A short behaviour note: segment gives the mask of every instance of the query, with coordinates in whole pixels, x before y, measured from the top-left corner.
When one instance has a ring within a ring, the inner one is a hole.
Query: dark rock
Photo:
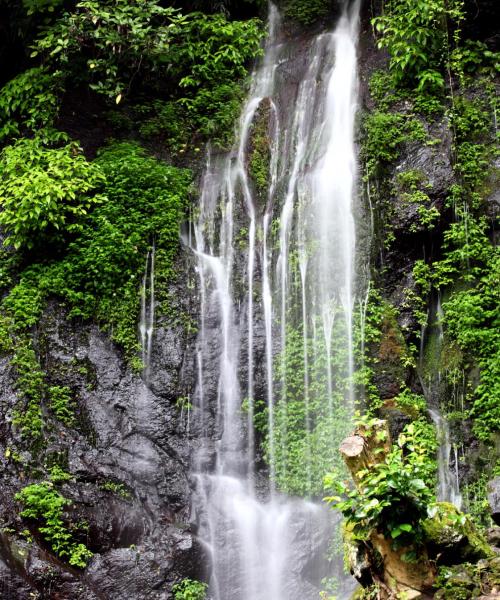
[[[407,424],[409,424],[412,420],[410,416],[397,408],[385,405],[378,411],[380,418],[386,420],[388,423],[391,439],[397,440],[399,435]]]
[[[487,540],[489,544],[498,548],[500,548],[500,526],[493,526],[488,529],[486,533],[487,537]]]

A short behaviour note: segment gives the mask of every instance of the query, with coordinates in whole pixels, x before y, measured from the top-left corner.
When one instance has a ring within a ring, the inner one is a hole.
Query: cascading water
[[[356,49],[359,1],[345,7],[334,33],[319,35],[310,42],[307,64],[295,65],[293,42],[284,42],[278,10],[270,6],[269,34],[262,63],[254,73],[250,93],[240,119],[237,144],[231,153],[221,157],[210,152],[203,181],[198,222],[194,226],[194,246],[201,293],[201,320],[197,346],[198,382],[193,416],[200,438],[193,469],[197,487],[194,508],[199,524],[200,537],[210,555],[210,596],[217,600],[317,600],[323,577],[335,578],[338,598],[348,597],[353,583],[342,574],[341,561],[326,558],[336,516],[315,499],[322,496],[322,476],[337,462],[337,447],[350,427],[354,401],[352,383],[353,361],[352,327],[355,236],[353,212],[356,178],[354,128],[357,94]],[[252,169],[258,127],[265,129],[268,174],[265,192],[259,187]]]
[[[451,464],[451,453],[452,447],[449,423],[443,415],[440,408],[440,401],[444,393],[443,387],[445,382],[441,372],[441,357],[444,335],[442,323],[443,315],[440,296],[438,295],[429,313],[429,324],[422,329],[421,347],[419,364],[420,378],[429,409],[429,413],[436,429],[436,434],[438,445],[437,461],[438,469],[437,500],[450,502],[460,509],[462,504],[458,473],[458,453],[455,445],[454,450],[454,470]]]
[[[141,309],[139,327],[139,334],[141,346],[141,355],[143,366],[143,377],[146,383],[148,383],[150,373],[150,369],[154,324],[155,292],[155,244],[147,254],[141,290]]]

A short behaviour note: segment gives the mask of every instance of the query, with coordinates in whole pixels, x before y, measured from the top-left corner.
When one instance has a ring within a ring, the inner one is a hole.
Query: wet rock
[[[61,600],[168,599],[174,584],[186,576],[198,577],[201,556],[199,546],[190,529],[189,448],[175,398],[185,392],[180,383],[188,339],[181,328],[158,330],[157,364],[168,355],[164,373],[155,380],[156,390],[164,389],[162,395],[147,387],[138,374],[132,373],[114,344],[95,325],[67,320],[63,310],[52,302],[43,318],[35,339],[50,384],[70,387],[76,403],[76,426],[69,428],[55,422],[48,427],[45,444],[37,450],[37,465],[57,460],[74,478],[58,487],[71,502],[66,515],[71,523],[86,523],[86,533],[83,540],[94,554],[87,569],[81,571],[70,567],[47,552],[41,537],[24,550],[25,560],[16,560],[12,544],[0,555],[7,600],[24,600],[27,592],[45,594],[51,585]],[[12,519],[20,509],[12,499],[19,489],[31,482],[22,466],[12,462],[4,465],[0,504],[4,521]],[[4,369],[0,367],[0,384],[3,412],[8,414],[16,402],[11,371],[6,360],[2,359]],[[7,421],[0,428],[0,457],[4,463],[6,447],[12,446],[15,433]],[[35,454],[27,447],[22,460],[29,462]],[[13,520],[13,529],[21,530],[27,524]],[[53,416],[47,411],[46,419],[50,423]]]
[[[410,416],[394,406],[391,406],[387,401],[382,408],[378,411],[380,418],[386,420],[388,423],[391,438],[396,440],[406,425],[410,423],[412,420]]]
[[[500,525],[500,477],[496,477],[488,483],[488,501],[490,506],[491,514],[492,518],[497,525]]]
[[[495,547],[500,548],[500,526],[493,526],[488,529],[486,533],[487,537],[487,540],[489,544]]]

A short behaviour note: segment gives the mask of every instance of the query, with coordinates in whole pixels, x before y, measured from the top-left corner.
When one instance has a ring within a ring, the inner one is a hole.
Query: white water
[[[155,292],[155,247],[153,243],[152,249],[147,253],[141,291],[141,307],[139,327],[139,334],[141,346],[141,357],[143,365],[143,378],[147,384],[149,379],[154,326]]]
[[[210,596],[215,600],[317,600],[323,576],[337,577],[339,599],[348,598],[352,585],[343,577],[340,563],[326,560],[327,548],[336,516],[320,503],[286,495],[279,491],[287,477],[297,476],[289,454],[292,441],[287,426],[289,396],[295,388],[288,370],[289,332],[296,331],[300,337],[301,399],[305,402],[303,451],[305,464],[298,461],[305,494],[321,494],[321,478],[347,429],[353,409],[352,375],[353,367],[352,328],[355,233],[352,207],[356,181],[356,161],[353,135],[357,93],[356,39],[357,39],[358,2],[341,16],[334,33],[317,36],[310,44],[308,64],[298,82],[284,96],[277,81],[277,70],[291,60],[289,46],[283,42],[278,10],[270,8],[269,35],[264,58],[253,75],[252,86],[239,123],[237,144],[227,156],[217,157],[210,152],[203,181],[194,245],[201,293],[201,320],[197,348],[198,382],[193,419],[197,418],[202,439],[193,463],[197,492],[194,505],[201,539],[211,558]],[[248,168],[252,126],[267,106],[270,153],[268,199],[257,196]],[[259,399],[267,404],[267,478],[262,459],[253,425]],[[327,430],[319,433],[313,427],[328,418]]]

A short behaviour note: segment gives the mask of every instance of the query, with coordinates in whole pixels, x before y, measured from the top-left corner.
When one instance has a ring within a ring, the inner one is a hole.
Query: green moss
[[[260,202],[265,202],[266,198],[266,194],[269,186],[269,179],[271,155],[269,132],[269,124],[271,108],[269,100],[265,100],[261,104],[254,120],[250,136],[249,171],[254,183]]]
[[[485,558],[489,558],[495,555],[492,549],[488,544],[486,540],[474,524],[469,516],[462,513],[453,505],[446,502],[438,502],[432,510],[432,516],[427,519],[423,522],[423,528],[427,540],[439,546],[450,547],[460,542],[460,555],[456,556],[457,561],[478,560]]]
[[[74,425],[75,419],[75,404],[73,399],[71,390],[66,386],[52,386],[48,388],[49,406],[59,421],[68,426]]]
[[[41,369],[35,353],[28,340],[18,340],[15,354],[12,360],[17,376],[15,385],[19,398],[19,402],[14,411],[13,420],[14,425],[18,426],[25,437],[42,438],[43,422],[41,402],[45,391],[44,373]]]

